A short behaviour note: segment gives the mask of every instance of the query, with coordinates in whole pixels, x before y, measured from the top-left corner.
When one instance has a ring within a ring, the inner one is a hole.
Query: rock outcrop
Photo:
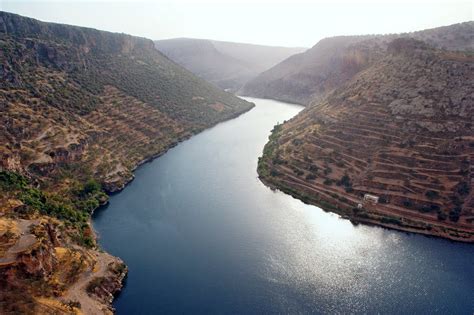
[[[387,44],[387,48],[381,51],[377,61],[372,62],[346,82],[323,97],[312,100],[306,109],[289,121],[275,128],[259,162],[259,173],[262,180],[271,186],[292,194],[305,201],[342,215],[354,221],[386,226],[397,229],[444,237],[457,241],[474,242],[474,120],[474,97],[472,93],[474,65],[473,53],[438,50],[421,41],[410,38],[397,38]]]
[[[215,87],[182,68],[156,50],[152,40],[80,27],[43,22],[4,12],[0,12],[0,196],[0,229],[5,219],[5,230],[0,235],[0,313],[70,313],[79,309],[86,313],[110,312],[111,297],[120,287],[126,268],[120,268],[120,274],[103,265],[103,260],[116,265],[122,264],[119,259],[98,252],[94,234],[89,222],[91,213],[108,199],[106,193],[121,190],[133,177],[132,171],[143,162],[160,155],[180,141],[221,121],[232,118],[250,109],[253,105]],[[105,279],[92,298],[86,294],[85,286],[98,278]],[[40,223],[21,233],[15,232],[23,220],[36,220]]]
[[[474,37],[473,32],[474,22],[466,22],[458,24],[410,33],[383,35],[351,36],[340,36],[323,39],[310,49],[303,53],[294,55],[261,74],[246,84],[239,93],[243,95],[268,98],[305,105],[315,99],[320,100],[328,93],[349,81],[358,73],[383,58],[388,43],[397,38],[404,37],[420,40],[435,48],[452,51],[474,51]]]
[[[0,309],[1,313],[41,314],[45,313],[52,314],[75,313],[80,309],[87,314],[94,314],[111,310],[112,296],[121,289],[123,279],[127,271],[125,265],[118,259],[106,254],[76,246],[70,247],[71,241],[67,239],[67,235],[62,235],[63,223],[57,220],[44,218],[33,220],[26,220],[0,219],[0,234],[2,238],[2,249],[6,250],[0,261]],[[84,282],[84,286],[103,278],[107,278],[106,285],[102,287],[101,296],[87,297],[86,288],[80,287],[76,288],[76,283]],[[104,259],[108,263],[108,267],[103,267]],[[5,233],[6,225],[10,229]]]

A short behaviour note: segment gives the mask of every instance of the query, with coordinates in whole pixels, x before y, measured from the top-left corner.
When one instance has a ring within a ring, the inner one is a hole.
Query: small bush
[[[434,199],[439,198],[439,195],[437,191],[432,190],[428,190],[425,194],[426,197],[430,199]]]
[[[443,221],[447,219],[447,215],[442,211],[440,211],[442,210],[438,211],[437,216],[438,220]]]
[[[84,186],[83,190],[82,191],[83,194],[86,195],[95,193],[101,190],[101,186],[97,181],[93,179],[89,179]]]
[[[457,187],[457,193],[462,196],[469,194],[470,190],[469,184],[466,182],[461,182]]]
[[[310,165],[308,170],[311,172],[315,173],[320,169],[315,165]]]
[[[379,203],[386,204],[388,203],[388,197],[384,195],[383,195],[379,197]]]
[[[6,190],[17,190],[25,188],[27,185],[27,179],[23,176],[17,173],[13,172],[5,171],[1,171],[0,174],[0,188],[2,188]]]
[[[403,206],[408,208],[412,206],[412,204],[411,200],[407,199],[406,198],[403,202]]]
[[[381,222],[387,224],[402,225],[402,223],[400,219],[396,218],[389,217],[387,218],[388,217],[383,217],[381,220]]]
[[[329,186],[333,184],[334,181],[331,179],[325,179],[323,183],[325,185],[329,185]]]
[[[459,219],[461,211],[461,208],[459,207],[454,207],[449,213],[449,220],[453,222],[457,222]]]

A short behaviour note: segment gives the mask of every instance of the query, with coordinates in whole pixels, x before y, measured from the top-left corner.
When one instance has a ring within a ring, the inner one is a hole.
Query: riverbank
[[[42,176],[34,182],[27,177],[12,171],[0,169],[0,188],[6,192],[0,198],[0,213],[5,220],[5,228],[0,229],[0,246],[1,274],[11,274],[2,278],[0,285],[8,292],[0,303],[0,310],[26,312],[29,307],[40,313],[51,309],[57,312],[81,311],[86,314],[95,314],[99,312],[113,312],[112,303],[114,295],[122,289],[122,281],[128,270],[121,259],[101,252],[97,244],[97,237],[91,223],[91,216],[96,209],[107,204],[109,196],[123,190],[134,178],[133,172],[142,165],[161,156],[180,143],[203,131],[224,121],[232,119],[252,109],[256,105],[248,103],[246,107],[209,126],[203,126],[186,131],[175,133],[178,137],[174,139],[167,138],[157,146],[155,139],[139,153],[144,157],[138,160],[136,154],[131,157],[125,154],[131,150],[120,151],[120,160],[114,160],[117,165],[108,165],[114,174],[110,177],[99,176],[96,182],[90,174],[98,169],[96,161],[101,161],[96,142],[104,141],[110,138],[102,139],[96,135],[80,142],[80,146],[73,146],[53,163],[44,163]],[[23,249],[24,237],[18,232],[21,220],[37,221],[42,223],[30,225],[36,233],[29,236],[30,246]],[[71,180],[66,179],[61,182],[60,172],[80,172],[81,168],[86,171]],[[38,183],[52,179],[47,188],[39,188]],[[31,284],[29,280],[30,273],[42,280]],[[110,266],[96,270],[96,266],[103,266],[103,260],[110,262]],[[84,176],[91,176],[87,183],[80,183]],[[11,250],[20,246],[22,250],[11,254]],[[89,283],[96,283],[96,289],[90,289]],[[23,296],[23,302],[19,301],[18,296]],[[39,262],[37,266],[33,266],[34,261]],[[120,130],[121,135],[126,130]],[[81,211],[74,212],[75,208]],[[103,193],[102,188],[108,196]]]
[[[288,183],[287,185],[275,180],[275,177],[262,170],[264,161],[262,160],[259,164],[258,171],[260,181],[273,190],[279,190],[296,198],[307,204],[313,205],[319,207],[325,211],[335,213],[355,224],[361,223],[368,225],[380,226],[391,229],[412,233],[422,234],[427,236],[443,238],[453,241],[468,243],[474,243],[474,232],[468,229],[464,230],[453,224],[438,222],[435,219],[431,220],[412,220],[408,217],[399,217],[400,213],[394,212],[389,209],[382,211],[384,206],[379,204],[375,205],[369,203],[365,203],[363,208],[359,209],[358,206],[362,201],[340,191],[338,192],[318,191],[311,187],[303,185],[292,186]]]
[[[327,213],[279,191],[273,192],[257,178],[257,160],[273,126],[294,116],[302,107],[269,100],[249,99],[258,105],[251,112],[207,130],[182,143],[160,158],[139,167],[135,173],[136,178],[121,193],[112,195],[106,211],[97,211],[93,219],[94,229],[98,232],[100,245],[108,252],[123,259],[129,268],[126,285],[113,304],[119,314],[155,313],[182,314],[201,312],[209,314],[220,313],[351,313],[421,313],[435,309],[445,313],[464,313],[472,308],[468,294],[474,288],[466,275],[472,273],[472,245],[360,224],[356,226],[332,213]],[[402,305],[393,301],[410,301]],[[133,246],[123,246],[133,240]]]
[[[72,297],[82,305],[85,305],[86,309],[80,308],[86,314],[94,314],[99,310],[105,310],[114,311],[112,304],[114,298],[121,290],[123,286],[122,282],[126,277],[128,270],[127,266],[120,258],[112,256],[106,253],[96,252],[92,254],[99,258],[96,262],[99,268],[95,267],[91,270],[84,272],[81,276],[81,280],[77,282],[70,288],[65,296],[59,300],[64,301],[69,297]],[[173,148],[203,131],[214,127],[219,124],[237,117],[249,111],[255,107],[255,103],[252,106],[243,111],[230,116],[224,120],[194,133],[186,134],[181,138],[172,143],[162,151],[145,158],[132,167],[132,172],[134,172],[144,164],[149,163],[165,154]],[[124,189],[135,179],[132,173],[132,176],[124,178],[120,185],[116,186],[112,189],[107,190],[108,195],[120,193]],[[91,222],[94,211],[101,207],[105,207],[108,203],[104,203],[97,208],[93,210],[89,222],[96,243],[98,242],[98,238],[97,234],[93,228]],[[86,293],[88,285],[99,279],[104,279],[104,281],[99,281],[98,289],[92,289],[90,294]],[[108,265],[112,264],[120,266],[121,271],[117,272],[105,268],[104,260],[108,262]],[[98,290],[98,294],[93,292]]]

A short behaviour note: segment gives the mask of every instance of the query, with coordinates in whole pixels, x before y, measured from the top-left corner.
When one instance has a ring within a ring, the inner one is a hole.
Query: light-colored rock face
[[[396,39],[387,46],[388,50],[381,59],[356,75],[349,81],[320,100],[316,99],[303,111],[290,121],[277,128],[264,150],[264,155],[259,164],[259,173],[264,181],[307,201],[360,221],[464,241],[474,242],[474,188],[472,184],[474,149],[474,102],[472,90],[473,83],[474,58],[468,53],[457,53],[435,50],[422,43],[409,39]],[[365,205],[361,199],[366,193],[380,197],[381,202],[376,205]],[[363,203],[362,210],[357,206]]]
[[[69,245],[66,236],[60,231],[65,228],[59,221],[47,219],[26,220],[0,219],[0,238],[2,239],[0,255],[0,271],[3,302],[0,311],[5,314],[14,311],[24,314],[37,314],[54,311],[61,314],[79,311],[78,306],[84,314],[93,314],[112,313],[111,304],[113,295],[122,288],[122,280],[127,270],[125,266],[121,260],[105,253]],[[29,295],[36,296],[35,303],[28,303]],[[100,283],[96,290],[86,289],[96,287],[96,283]],[[35,285],[31,285],[31,278],[35,278]],[[26,296],[26,301],[18,298]]]

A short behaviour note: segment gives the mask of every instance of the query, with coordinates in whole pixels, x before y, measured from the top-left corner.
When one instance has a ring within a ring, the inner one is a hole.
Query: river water
[[[118,314],[196,313],[244,314],[253,313],[367,313],[474,314],[474,246],[363,225],[354,226],[348,221],[277,191],[270,190],[258,180],[256,170],[257,162],[272,127],[298,113],[303,107],[269,100],[246,98],[256,103],[256,108],[235,119],[222,123],[187,140],[152,162],[144,165],[136,171],[136,179],[120,193],[112,196],[108,208],[96,212],[93,222],[105,250],[123,259],[129,267],[129,274],[122,292],[114,302]]]

